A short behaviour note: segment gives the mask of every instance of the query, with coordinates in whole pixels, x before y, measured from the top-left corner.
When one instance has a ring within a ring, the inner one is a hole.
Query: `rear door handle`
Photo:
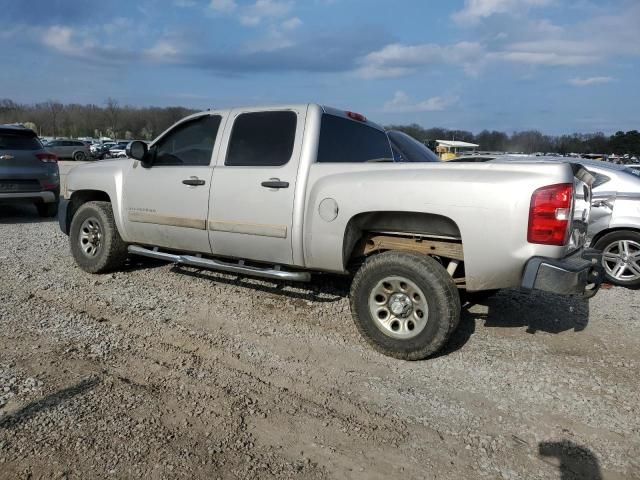
[[[274,189],[288,188],[289,186],[289,182],[281,181],[282,180],[276,178],[272,178],[267,181],[263,181],[260,185],[266,188],[276,188]]]
[[[196,178],[198,177],[193,177],[191,178],[182,180],[182,183],[186,185],[193,186],[198,186],[205,185],[205,180],[201,179]]]

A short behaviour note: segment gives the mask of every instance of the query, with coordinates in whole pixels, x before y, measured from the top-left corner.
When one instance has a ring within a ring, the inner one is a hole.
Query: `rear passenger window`
[[[239,115],[235,121],[229,144],[225,165],[230,166],[282,166],[289,162],[292,155],[296,130],[297,117],[295,113],[290,111],[275,111],[271,112],[253,112]]]
[[[153,165],[188,165],[205,166],[210,164],[214,146],[221,120],[220,116],[205,115],[182,123],[173,129],[154,145],[155,153]]]
[[[393,157],[390,145],[385,133],[360,122],[327,114],[322,116],[320,138],[317,161],[323,163],[358,163],[372,161],[392,161]]]

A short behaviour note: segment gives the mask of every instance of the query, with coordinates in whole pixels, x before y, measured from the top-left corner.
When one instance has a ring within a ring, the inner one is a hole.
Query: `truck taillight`
[[[569,230],[568,226],[571,220],[571,214],[573,195],[573,185],[569,183],[546,186],[538,189],[532,195],[530,206],[527,241],[531,243],[562,246],[567,243]]]
[[[58,158],[55,154],[49,153],[39,153],[35,155],[39,160],[45,163],[57,163]]]

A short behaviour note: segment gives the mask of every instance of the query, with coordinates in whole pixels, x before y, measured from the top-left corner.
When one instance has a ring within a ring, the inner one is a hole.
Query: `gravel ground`
[[[594,479],[640,479],[640,381],[640,291],[607,288],[590,301],[505,290],[483,304],[466,306],[460,327],[443,354],[424,362],[401,362],[377,354],[361,340],[350,318],[345,281],[336,277],[318,277],[309,285],[279,284],[134,259],[124,272],[100,276],[87,275],[74,265],[64,236],[53,221],[42,222],[31,207],[0,207],[0,478],[273,478]]]

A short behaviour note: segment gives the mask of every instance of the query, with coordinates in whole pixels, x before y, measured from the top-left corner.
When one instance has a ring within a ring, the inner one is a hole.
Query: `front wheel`
[[[351,310],[356,326],[365,339],[377,350],[386,355],[405,360],[420,360],[436,353],[445,343],[459,321],[460,313],[460,298],[452,278],[438,262],[430,257],[417,254],[391,251],[370,257],[355,275],[351,289]]]
[[[602,251],[602,261],[605,272],[606,281],[615,285],[629,287],[640,287],[640,233],[628,230],[614,231],[604,236],[595,243],[594,248]]]
[[[102,273],[118,269],[123,265],[127,257],[127,246],[120,236],[115,223],[110,202],[102,202],[94,201],[83,204],[74,215],[71,223],[69,237],[72,254],[77,264],[84,270],[90,273]]]
[[[74,153],[73,158],[76,161],[84,161],[86,158],[86,154],[83,152],[79,151]]]

